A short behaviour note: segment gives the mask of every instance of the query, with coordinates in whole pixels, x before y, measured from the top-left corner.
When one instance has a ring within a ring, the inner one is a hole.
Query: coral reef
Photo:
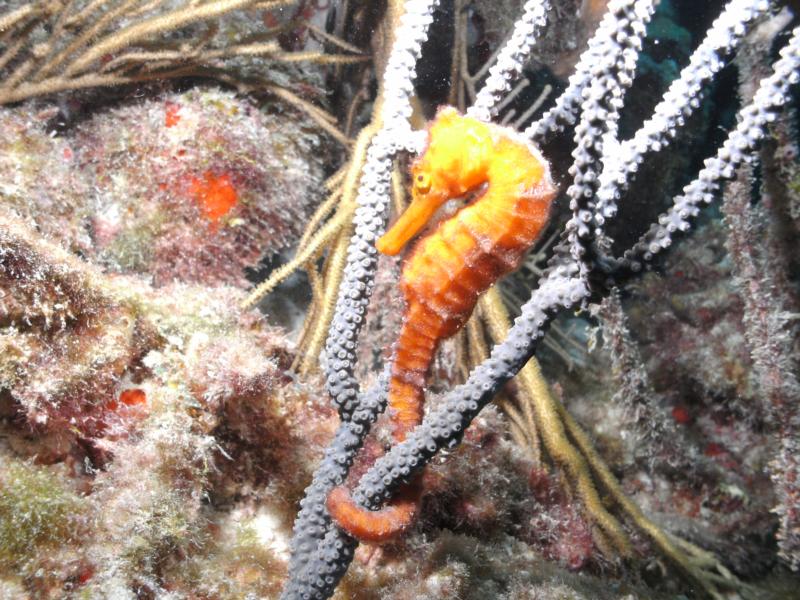
[[[44,215],[48,217],[37,224],[44,235],[60,241],[68,247],[78,249],[86,245],[81,225],[82,221],[90,216],[90,206],[86,202],[90,189],[81,171],[75,168],[74,153],[68,140],[48,134],[48,124],[59,114],[56,106],[39,109],[31,107],[26,110],[11,110],[0,107],[0,126],[4,134],[0,143],[0,195],[5,206],[10,207],[26,218],[35,220]],[[41,173],[47,173],[49,177],[42,177]]]
[[[84,590],[92,597],[135,597],[137,592],[163,596],[167,587],[195,587],[184,579],[183,562],[190,556],[196,565],[226,547],[251,559],[245,549],[255,544],[251,536],[227,537],[237,526],[218,534],[214,523],[229,518],[230,510],[213,511],[208,500],[244,507],[259,497],[259,511],[269,511],[271,521],[284,522],[314,458],[301,450],[300,439],[321,443],[332,414],[320,406],[318,419],[307,411],[306,391],[285,375],[289,348],[281,331],[269,328],[253,316],[233,310],[243,293],[232,287],[205,287],[174,283],[156,288],[141,278],[104,272],[43,239],[16,216],[4,214],[2,232],[4,288],[17,304],[41,309],[16,316],[9,310],[4,334],[9,351],[3,354],[4,453],[9,454],[0,501],[4,508],[2,547],[31,547],[16,560],[28,558],[25,567],[7,562],[2,577],[37,598],[67,584]],[[53,478],[36,465],[61,466],[69,486],[48,484]],[[71,555],[60,561],[43,550],[58,541]],[[274,477],[274,464],[295,466],[279,478]],[[279,572],[271,569],[265,590],[280,582]],[[264,550],[264,564],[281,564],[281,559]],[[235,461],[236,468],[220,470],[219,465]],[[30,511],[18,510],[22,501],[30,502]],[[53,314],[56,306],[66,314]]]
[[[213,88],[196,87],[184,93],[159,94],[97,111],[61,136],[50,133],[57,111],[25,105],[1,112],[5,124],[0,249],[2,356],[0,363],[4,466],[2,474],[0,543],[4,597],[56,597],[60,591],[101,598],[163,597],[168,588],[238,595],[241,589],[277,590],[285,557],[262,547],[265,522],[281,537],[279,524],[286,521],[315,456],[302,449],[301,438],[321,444],[332,413],[320,406],[318,419],[303,411],[305,391],[285,373],[291,361],[286,333],[236,309],[247,283],[246,272],[294,241],[321,182],[324,135],[305,117],[289,122],[255,103]],[[201,586],[186,578],[185,566],[198,569],[221,554],[227,559]],[[284,477],[274,478],[274,464],[293,465]],[[239,584],[228,583],[224,570],[244,573]],[[232,508],[216,511],[209,499]],[[259,581],[248,570],[267,572]],[[219,470],[220,460],[236,467]]]
[[[38,579],[65,580],[76,568],[80,568],[82,558],[78,541],[89,529],[86,515],[89,508],[85,499],[81,498],[77,491],[68,487],[70,479],[56,469],[26,463],[5,454],[1,482],[3,492],[0,496],[0,567],[5,572],[17,572],[20,576]]]
[[[798,179],[795,112],[782,106],[797,75],[798,37],[790,10],[762,0],[732,0],[686,10],[686,1],[613,0],[447,3],[435,15],[429,0],[335,3],[222,1],[60,2],[9,2],[0,12],[0,103],[0,160],[0,597],[9,598],[219,599],[280,597],[581,599],[792,598],[798,583],[797,263]],[[424,134],[408,125],[435,108],[418,101],[412,78],[419,63],[450,62],[450,103],[480,120],[509,123],[543,144],[563,192],[544,240],[515,279],[490,289],[463,330],[442,346],[431,369],[424,422],[398,445],[385,407],[393,343],[401,325],[400,262],[374,252],[388,211],[406,208],[406,158],[423,150]],[[328,489],[344,483],[365,508],[377,508],[422,464],[419,512],[403,537],[360,546],[331,523],[324,507]],[[454,22],[441,56],[426,54],[433,20]],[[533,293],[513,325],[503,300]],[[558,135],[574,121],[576,161],[566,155],[572,134]],[[738,109],[744,107],[733,127],[714,114]],[[734,53],[739,79],[720,69]],[[305,310],[305,325],[280,315]],[[541,343],[555,317],[559,336]],[[142,81],[153,82],[110,90],[96,87]],[[719,197],[722,211],[699,208]],[[699,166],[700,176],[672,201]],[[698,158],[721,149],[702,169]],[[722,145],[718,124],[733,132]]]

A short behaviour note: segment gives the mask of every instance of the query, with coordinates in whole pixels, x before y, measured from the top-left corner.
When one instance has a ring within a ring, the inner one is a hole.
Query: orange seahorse
[[[400,442],[422,419],[425,383],[438,343],[454,334],[468,321],[480,294],[489,288],[498,278],[515,269],[547,223],[550,206],[556,194],[547,163],[539,152],[512,130],[460,115],[454,108],[441,108],[429,129],[427,149],[411,167],[413,186],[411,203],[393,226],[375,244],[379,252],[395,256],[426,224],[446,201],[472,194],[475,198],[418,242],[403,266],[400,285],[407,307],[395,353],[388,398],[394,440]],[[419,477],[403,486],[388,505],[376,512],[358,506],[343,485],[333,489],[326,500],[329,513],[340,527],[361,541],[384,542],[406,529],[412,523],[419,506],[421,488]]]

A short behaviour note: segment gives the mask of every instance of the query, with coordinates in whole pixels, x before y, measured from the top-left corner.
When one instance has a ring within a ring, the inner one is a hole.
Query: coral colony
[[[370,1],[256,0],[8,0],[0,10],[0,597],[147,600],[278,598],[283,600],[476,599],[785,598],[796,592],[800,565],[800,432],[797,305],[800,163],[791,88],[800,78],[800,34],[794,1],[719,0],[690,34],[675,0],[402,0]],[[434,95],[430,72],[443,65],[450,75],[449,98]]]
[[[731,1],[650,118],[630,140],[619,141],[617,127],[625,89],[631,85],[645,28],[654,10],[653,1],[610,1],[608,11],[558,102],[524,134],[536,142],[576,120],[573,182],[568,191],[573,214],[547,270],[503,342],[492,349],[490,357],[404,437],[363,474],[352,494],[356,504],[376,510],[442,450],[455,447],[476,415],[531,357],[548,323],[560,312],[607,293],[607,288],[642,270],[643,264],[671,245],[676,234],[688,232],[702,204],[711,202],[722,180],[733,178],[736,169],[751,156],[776,112],[787,100],[789,85],[799,80],[800,29],[794,30],[769,78],[765,79],[749,104],[740,110],[737,125],[717,152],[645,235],[619,258],[609,255],[610,242],[604,226],[617,215],[617,203],[645,155],[666,145],[698,104],[702,91],[724,64],[722,57],[734,49],[754,19],[769,9],[769,1]],[[326,349],[328,390],[339,411],[341,425],[308,489],[295,524],[289,579],[281,594],[284,599],[329,598],[352,559],[357,542],[332,522],[324,506],[331,489],[343,482],[367,433],[386,402],[386,380],[363,393],[354,377],[355,350],[371,292],[377,261],[375,243],[383,232],[393,160],[401,152],[419,153],[426,143],[410,129],[412,80],[436,1],[407,1],[383,78],[382,128],[371,143],[360,182],[354,232]],[[494,106],[518,74],[546,20],[547,1],[527,1],[522,14],[469,114],[488,122]],[[682,559],[681,565],[698,579],[710,594],[717,594],[715,578]],[[784,436],[791,438],[794,427],[788,426]]]

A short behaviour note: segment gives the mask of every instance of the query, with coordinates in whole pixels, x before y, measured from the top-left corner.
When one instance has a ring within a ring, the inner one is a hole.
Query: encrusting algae
[[[45,597],[63,589],[90,597],[127,598],[137,590],[180,589],[237,595],[238,584],[270,596],[282,580],[280,544],[255,555],[215,526],[229,511],[214,508],[218,503],[239,510],[239,527],[251,528],[256,505],[274,529],[271,539],[286,538],[281,528],[311,466],[298,440],[323,437],[330,412],[320,405],[319,417],[299,416],[308,392],[285,375],[290,349],[284,333],[237,309],[247,283],[243,269],[291,242],[313,193],[314,177],[322,168],[310,152],[324,142],[311,124],[302,121],[294,134],[249,103],[214,89],[195,88],[189,92],[149,99],[94,116],[64,139],[40,135],[46,124],[23,109],[0,112],[19,137],[3,139],[20,150],[3,158],[4,174],[25,165],[70,164],[77,186],[62,190],[31,177],[18,179],[0,212],[0,280],[3,289],[0,373],[0,412],[3,416],[0,546],[3,598]],[[236,579],[240,571],[250,573],[232,587],[225,574],[208,574],[203,582],[185,580],[181,565],[220,552],[230,557],[220,567]],[[179,105],[181,118],[165,128],[166,107]],[[285,476],[274,478],[274,464],[295,465]],[[240,182],[231,203],[233,180]]]

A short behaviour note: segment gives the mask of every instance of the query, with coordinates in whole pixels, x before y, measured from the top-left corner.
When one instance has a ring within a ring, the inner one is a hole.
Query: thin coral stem
[[[341,166],[331,175],[327,178],[324,184],[326,189],[331,192],[335,190],[340,190],[342,183],[347,172],[348,164],[347,162]]]
[[[310,32],[319,38],[341,48],[342,49],[355,54],[359,55],[362,53],[362,49],[324,31],[312,23],[308,23],[306,26]]]
[[[65,76],[72,76],[83,71],[102,57],[120,50],[155,34],[171,31],[189,23],[214,17],[251,5],[255,0],[218,0],[201,6],[180,8],[165,14],[156,16],[139,23],[133,24],[118,32],[110,34],[89,48],[68,66],[64,73]]]
[[[391,183],[392,187],[392,207],[395,215],[400,215],[406,208],[408,203],[404,183],[404,176],[399,166],[395,166],[392,175]]]
[[[63,64],[67,59],[80,49],[86,47],[90,42],[107,29],[107,26],[119,17],[125,14],[129,8],[137,2],[137,0],[126,0],[126,1],[105,13],[85,30],[68,44],[63,50],[50,60],[44,63],[34,76],[33,81],[41,81]],[[69,71],[68,66],[65,75],[68,77],[78,73]]]
[[[87,22],[94,12],[108,4],[108,0],[92,0],[76,13],[69,17],[66,22],[66,26],[73,29]]]
[[[41,3],[32,2],[23,5],[5,15],[0,18],[0,33],[9,30],[29,17],[37,13],[41,10]]]
[[[347,64],[354,64],[370,60],[370,56],[358,55],[328,54],[320,52],[315,52],[309,51],[307,52],[288,52],[276,53],[273,57],[284,62],[312,62],[325,65],[338,64],[342,65]]]
[[[122,65],[148,63],[154,63],[158,61],[164,61],[170,63],[180,60],[203,62],[219,58],[225,58],[233,56],[275,56],[281,53],[279,45],[274,42],[236,45],[220,49],[202,51],[198,48],[193,48],[189,51],[179,50],[135,51],[124,53],[103,65],[101,71],[106,72],[113,71]]]
[[[486,321],[490,333],[494,343],[498,343],[504,339],[508,333],[510,319],[504,306],[501,294],[497,286],[489,289],[481,301],[481,311]],[[539,463],[541,459],[540,436],[537,429],[532,408],[534,402],[532,388],[523,384],[523,379],[519,377],[522,398],[520,400],[521,409],[524,420],[526,436],[530,443],[530,448],[535,462]],[[531,381],[527,377],[524,381]]]
[[[274,85],[266,85],[263,89],[276,96],[283,99],[299,108],[314,118],[319,125],[328,133],[345,146],[350,146],[352,142],[348,137],[331,123],[336,121],[332,116],[284,88]]]
[[[293,259],[274,271],[267,280],[255,288],[241,304],[242,309],[248,309],[254,306],[284,280],[314,257],[319,251],[324,246],[340,232],[348,217],[347,213],[343,212],[338,214],[317,232],[304,248],[300,250]]]
[[[479,316],[475,314],[475,317],[469,320],[466,327],[467,334],[468,348],[470,355],[471,364],[479,364],[489,356],[489,350],[483,337],[482,327]]]
[[[6,48],[4,52],[0,56],[0,70],[1,70],[19,55],[20,51],[28,44],[28,35],[31,29],[29,27],[26,31],[22,32],[16,40]]]
[[[304,362],[301,367],[301,373],[305,374],[315,368],[327,334],[326,324],[329,324],[333,317],[337,295],[342,276],[344,266],[346,261],[348,244],[351,233],[350,227],[345,227],[339,231],[336,243],[331,253],[329,268],[329,276],[326,280],[326,292],[321,305],[319,316],[312,330],[312,335],[308,344]]]
[[[320,225],[340,202],[342,194],[341,186],[335,190],[319,205],[310,219],[298,243],[298,250],[305,247],[316,233]]]
[[[39,83],[23,83],[14,87],[24,75],[6,81],[6,85],[0,86],[0,104],[6,104],[40,96],[43,96],[63,91],[100,87],[109,87],[120,86],[134,83],[188,75],[194,71],[190,68],[174,69],[170,72],[151,73],[133,76],[126,76],[87,74],[80,77],[69,79],[56,78],[43,81]],[[29,67],[33,65],[28,63]]]

